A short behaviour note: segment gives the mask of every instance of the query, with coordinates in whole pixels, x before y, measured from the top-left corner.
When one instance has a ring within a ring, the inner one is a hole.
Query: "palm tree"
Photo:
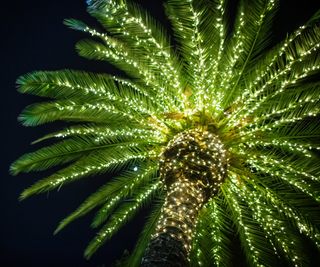
[[[240,248],[249,266],[276,266],[280,263],[295,266],[308,266],[310,258],[305,255],[305,239],[320,249],[320,182],[319,146],[320,140],[319,113],[319,82],[316,75],[320,68],[320,41],[319,12],[278,45],[270,46],[272,20],[279,4],[276,0],[240,1],[234,21],[227,15],[225,0],[167,0],[165,9],[174,30],[175,38],[173,43],[164,29],[136,4],[125,0],[94,0],[88,1],[88,12],[99,21],[106,31],[98,31],[75,19],[66,20],[65,25],[88,34],[93,38],[80,41],[76,46],[78,53],[85,58],[110,62],[125,73],[122,77],[71,70],[39,71],[27,74],[18,79],[19,91],[52,99],[28,106],[18,118],[25,126],[34,126],[55,121],[67,121],[67,126],[36,141],[59,140],[34,152],[24,155],[11,165],[11,172],[15,175],[21,172],[42,171],[58,165],[62,168],[23,191],[21,199],[58,188],[82,178],[103,173],[113,174],[113,178],[91,195],[57,227],[56,233],[76,219],[99,207],[91,226],[101,228],[84,253],[88,259],[145,205],[150,205],[152,210],[134,250],[125,262],[129,266],[230,266],[234,253]]]

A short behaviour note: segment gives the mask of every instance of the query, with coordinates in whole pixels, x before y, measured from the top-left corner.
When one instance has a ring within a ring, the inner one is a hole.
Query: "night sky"
[[[82,20],[90,25],[96,25],[96,21],[86,13],[86,4],[84,0],[45,0],[27,1],[1,1],[1,72],[1,113],[2,117],[1,140],[2,145],[0,171],[1,175],[0,196],[1,213],[0,224],[0,266],[31,266],[35,267],[42,266],[96,266],[111,266],[114,261],[122,255],[125,249],[132,249],[148,211],[141,212],[139,216],[101,249],[88,261],[83,258],[83,252],[90,239],[94,236],[95,230],[89,229],[93,213],[73,223],[57,235],[53,237],[53,232],[59,221],[77,207],[90,193],[95,191],[105,181],[106,176],[87,178],[56,191],[41,195],[19,202],[18,197],[22,190],[50,172],[44,173],[24,174],[14,177],[8,174],[9,164],[25,152],[30,152],[40,146],[30,145],[32,141],[53,130],[59,129],[62,125],[57,123],[34,128],[21,127],[16,119],[21,110],[27,105],[41,99],[31,96],[18,94],[16,90],[15,81],[19,75],[36,70],[54,70],[67,68],[112,73],[116,74],[117,70],[107,63],[89,61],[78,56],[73,47],[78,40],[88,37],[83,33],[72,31],[62,24],[64,18],[76,18]],[[290,32],[307,20],[320,6],[320,0],[310,0],[298,1],[282,0],[279,13],[274,28],[274,40],[280,40],[285,36],[286,32]],[[149,10],[155,16],[168,26],[163,14],[162,1],[137,0]]]

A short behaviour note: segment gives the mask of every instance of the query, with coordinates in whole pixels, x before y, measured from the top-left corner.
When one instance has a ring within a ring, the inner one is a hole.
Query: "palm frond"
[[[238,105],[232,117],[230,118],[229,123],[232,123],[238,120],[240,116],[244,118],[252,114],[261,107],[263,103],[275,103],[275,101],[266,101],[276,97],[279,95],[294,91],[292,88],[296,85],[298,91],[300,90],[298,81],[314,72],[318,68],[312,69],[318,64],[312,66],[310,70],[307,68],[301,69],[300,65],[306,67],[304,61],[311,57],[314,59],[317,50],[320,48],[319,43],[320,34],[319,27],[307,27],[307,24],[300,27],[281,44],[277,46],[267,55],[261,61],[257,63],[254,70],[248,75],[247,88],[243,91],[241,96],[235,101],[234,105]],[[292,67],[296,67],[296,71],[293,71]],[[282,104],[289,104],[286,100]],[[279,89],[279,81],[282,81]],[[238,104],[241,98],[242,104]],[[243,114],[238,111],[246,112]]]
[[[118,171],[122,168],[127,167],[147,158],[149,154],[138,148],[130,147],[126,148],[122,147],[117,147],[115,148],[92,153],[89,153],[70,165],[53,174],[46,178],[40,180],[30,187],[24,190],[21,195],[21,199],[24,199],[32,195],[37,194],[51,190],[84,177],[95,174]]]
[[[314,220],[314,217],[308,217],[308,213],[313,211],[313,205],[307,204],[305,208],[296,207],[288,198],[291,191],[282,189],[278,191],[273,189],[273,190],[256,176],[254,178],[250,177],[242,177],[249,185],[255,189],[254,193],[255,196],[259,195],[258,199],[262,198],[264,202],[264,206],[268,206],[277,207],[273,211],[279,213],[280,217],[286,217],[281,219],[284,221],[290,221],[293,227],[301,233],[305,235],[309,238],[319,247],[320,245],[320,231],[318,219]],[[304,204],[309,202],[304,195],[303,200]],[[299,199],[298,194],[294,192],[297,200]],[[283,195],[278,193],[280,191],[286,192]],[[251,181],[255,179],[255,182]],[[301,198],[300,200],[297,202],[301,202]]]
[[[67,70],[62,70],[58,71],[40,71],[24,75],[17,79],[17,83],[19,86],[19,92],[26,93],[57,99],[81,99],[85,98],[87,102],[103,99],[105,103],[109,103],[119,106],[126,106],[131,109],[146,114],[152,114],[159,109],[161,109],[154,97],[148,92],[143,91],[135,85],[127,81],[123,80],[104,74],[98,74],[79,71]]]
[[[192,247],[190,252],[191,266],[209,266],[213,262],[212,258],[211,251],[214,245],[211,239],[207,238],[211,233],[213,227],[210,221],[210,215],[209,211],[207,207],[203,207],[199,213],[195,232],[195,236],[193,238]]]
[[[157,170],[157,166],[147,163],[148,164],[142,163],[138,165],[141,171],[127,171],[121,175],[115,178],[108,182],[98,190],[87,198],[77,209],[59,223],[55,233],[59,232],[69,224],[75,220],[85,215],[92,210],[97,207],[103,205],[109,205],[121,200],[121,199],[132,195],[135,190],[135,188],[145,184],[154,176],[154,172]]]
[[[143,59],[149,67],[151,67],[161,75],[170,85],[165,93],[175,94],[175,90],[176,90],[181,93],[183,88],[180,71],[179,62],[175,55],[171,49],[171,45],[166,32],[149,14],[139,6],[129,1],[115,1],[111,2],[101,1],[94,1],[88,8],[89,13],[97,19],[113,36],[122,41],[131,49],[135,51],[136,55]],[[179,99],[181,104],[181,99]]]
[[[128,173],[125,182],[122,177],[122,179],[118,179],[114,182],[117,184],[121,184],[122,181],[122,186],[117,194],[112,196],[109,201],[105,203],[97,213],[93,220],[91,225],[93,228],[97,228],[107,220],[112,214],[114,209],[116,209],[122,202],[126,202],[128,198],[130,202],[130,199],[137,191],[141,190],[141,188],[147,184],[151,185],[157,180],[158,176],[157,172],[158,168],[157,166],[152,166],[147,168],[141,164],[138,168],[142,169],[142,171],[136,171],[136,177],[133,178],[134,173]],[[114,186],[114,183],[110,182],[109,184]]]
[[[199,215],[196,233],[193,239],[193,245],[190,258],[192,262],[192,266],[226,266],[224,267],[230,266],[230,262],[232,262],[232,234],[234,230],[230,216],[225,212],[226,208],[222,194],[217,197],[212,199],[211,199],[205,207],[201,211]]]
[[[304,245],[298,237],[297,233],[292,229],[285,218],[279,214],[277,209],[269,206],[266,209],[266,202],[262,200],[260,195],[253,190],[249,191],[244,187],[237,191],[245,199],[249,206],[252,210],[255,218],[260,224],[264,229],[267,235],[272,241],[273,244],[277,244],[277,248],[281,248],[283,255],[293,264],[298,264],[303,266],[308,264],[307,259],[303,253],[303,249]],[[274,246],[275,254],[280,254]]]
[[[53,102],[44,102],[33,104],[25,108],[18,118],[25,126],[35,126],[55,121],[91,122],[97,123],[101,123],[105,121],[118,121],[119,125],[127,120],[131,121],[132,120],[137,123],[137,120],[142,118],[137,118],[127,111],[123,111],[119,110],[112,105],[108,104],[100,100],[92,103],[81,100],[58,100]]]
[[[231,63],[227,68],[223,70],[228,76],[222,78],[223,80],[229,83],[222,82],[222,88],[225,88],[225,96],[222,105],[227,108],[230,103],[242,91],[238,90],[243,86],[239,86],[239,83],[243,83],[243,76],[256,57],[264,50],[268,43],[270,32],[271,20],[275,12],[277,5],[277,1],[258,0],[253,3],[250,1],[241,1],[239,5],[243,5],[238,14],[239,18],[234,30],[237,36],[230,41],[226,46],[227,48],[226,55],[233,58],[230,62]],[[231,56],[228,55],[230,52]]]
[[[184,69],[187,76],[186,79],[188,85],[188,89],[193,91],[192,97],[197,104],[199,109],[214,109],[216,105],[204,105],[211,97],[215,75],[211,74],[216,71],[218,63],[221,57],[225,35],[225,31],[222,19],[224,14],[224,1],[214,1],[214,4],[207,1],[200,2],[169,0],[166,4],[166,12],[174,27],[177,40],[179,41],[179,47],[184,63]],[[208,29],[210,24],[215,26]]]
[[[87,136],[75,137],[62,141],[50,146],[42,148],[34,152],[26,154],[14,162],[11,166],[11,173],[15,175],[21,172],[26,172],[43,170],[48,169],[54,166],[74,161],[88,154],[101,151],[106,154],[109,149],[111,153],[113,148],[121,148],[123,149],[137,147],[147,143],[152,145],[152,139],[142,135],[140,136],[133,135],[128,132],[124,133],[124,130],[122,130],[109,135],[109,137],[104,131],[104,135],[93,138]]]
[[[248,205],[244,200],[240,198],[239,193],[240,189],[235,185],[229,181],[229,184],[224,184],[222,191],[227,202],[236,228],[239,236],[242,248],[247,258],[247,264],[250,266],[262,265],[263,266],[274,266],[277,262],[277,258],[274,249],[273,245],[270,241],[266,236],[264,229],[260,226],[253,214]]]
[[[147,185],[141,192],[134,196],[131,203],[126,203],[121,206],[113,215],[109,222],[104,225],[97,235],[89,244],[85,251],[85,257],[90,258],[95,251],[105,242],[109,239],[126,223],[132,218],[141,207],[144,203],[150,201],[156,190],[158,190],[161,185],[161,182],[156,182],[151,185]]]
[[[258,160],[254,155],[252,159],[247,161],[252,167],[266,174],[271,176],[275,176],[282,180],[285,183],[287,183],[318,201],[320,201],[319,194],[320,187],[320,183],[315,181],[311,177],[311,179],[307,177],[302,179],[298,172],[290,171],[279,168],[280,163],[283,167],[282,161],[279,162],[271,157],[260,155]]]
[[[146,129],[130,127],[128,122],[125,127],[114,127],[114,125],[110,126],[106,124],[95,124],[81,125],[71,126],[59,131],[48,134],[32,142],[34,144],[53,138],[57,138],[76,137],[86,137],[91,138],[97,143],[100,141],[111,143],[115,143],[121,141],[133,139],[141,139],[150,140],[150,143],[157,140],[161,143],[161,137],[158,132],[150,129]]]

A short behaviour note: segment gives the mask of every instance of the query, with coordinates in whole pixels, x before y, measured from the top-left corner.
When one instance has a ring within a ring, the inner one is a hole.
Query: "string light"
[[[222,183],[226,175],[227,155],[225,148],[217,136],[207,131],[198,129],[187,130],[177,135],[168,144],[161,155],[160,166],[160,176],[167,188],[167,192],[161,215],[153,239],[162,233],[166,233],[176,239],[181,241],[186,251],[189,252],[191,248],[191,242],[193,234],[193,230],[197,222],[197,218],[199,211],[211,196],[217,194]]]

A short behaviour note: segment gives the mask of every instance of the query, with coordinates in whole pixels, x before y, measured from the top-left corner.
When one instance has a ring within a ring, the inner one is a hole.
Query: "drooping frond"
[[[203,208],[199,214],[195,234],[193,238],[193,242],[191,252],[190,251],[191,266],[209,266],[212,261],[212,256],[211,252],[213,245],[212,239],[207,238],[211,233],[212,229],[212,225],[210,221],[210,213],[207,208]]]
[[[157,166],[141,163],[138,168],[142,170],[138,172],[134,170],[128,171],[120,176],[113,179],[103,186],[98,190],[87,198],[78,208],[67,217],[61,221],[55,232],[56,233],[60,231],[64,228],[70,223],[76,219],[85,215],[92,210],[98,206],[103,205],[102,212],[105,213],[111,206],[120,202],[122,198],[125,198],[132,195],[135,190],[141,186],[150,182],[155,176],[157,170]]]
[[[21,200],[32,195],[48,191],[87,176],[90,175],[108,172],[114,172],[124,167],[133,165],[137,162],[145,160],[148,156],[148,152],[143,152],[137,147],[132,147],[130,146],[126,148],[122,146],[118,146],[111,149],[104,150],[97,152],[89,153],[70,165],[51,175],[35,183],[35,184],[23,191],[21,195]]]
[[[152,184],[158,176],[157,169],[158,171],[158,166],[151,166],[148,168],[142,165],[137,168],[142,169],[142,172],[130,173],[124,177],[126,178],[121,180],[117,179],[114,183],[110,182],[109,184],[114,186],[114,184],[121,184],[118,182],[122,182],[122,188],[119,187],[119,192],[111,198],[109,202],[105,203],[97,213],[91,225],[95,228],[99,227],[103,223],[105,222],[112,213],[113,210],[117,208],[118,204],[119,206],[123,200],[131,196],[138,190],[143,186]],[[108,197],[111,197],[110,193]]]
[[[291,221],[292,225],[302,234],[303,234],[309,238],[320,248],[320,237],[319,218],[308,215],[314,213],[314,203],[312,203],[312,199],[308,199],[305,195],[302,195],[295,191],[291,190],[291,194],[290,194],[290,190],[284,190],[284,188],[280,189],[276,186],[272,188],[267,184],[263,182],[263,179],[259,179],[256,175],[254,178],[248,177],[242,177],[242,179],[249,183],[249,187],[254,188],[254,191],[252,192],[247,191],[248,195],[255,199],[261,199],[264,207],[278,207],[272,211],[278,213],[277,216],[283,218],[281,219],[287,221],[287,220]],[[303,208],[297,206],[293,203],[289,197],[292,193],[296,198],[299,203],[303,198],[303,202],[307,205]],[[250,190],[250,188],[246,188],[245,190]],[[290,238],[295,239],[295,236]],[[279,193],[283,192],[284,194]]]
[[[85,257],[90,258],[95,251],[108,239],[109,239],[126,223],[132,218],[141,207],[144,203],[148,202],[157,189],[161,186],[161,182],[155,182],[153,185],[148,185],[144,188],[140,189],[140,192],[135,194],[131,200],[127,203],[122,204],[119,209],[114,212],[112,217],[101,229],[95,238],[89,244],[85,251]]]
[[[247,203],[241,197],[239,194],[240,189],[236,186],[230,182],[228,185],[223,187],[223,192],[229,207],[233,221],[237,229],[239,236],[242,248],[247,258],[247,264],[251,266],[274,266],[277,262],[277,258],[274,252],[274,246],[267,237],[265,232],[263,228],[259,223],[250,209]]]
[[[271,176],[275,176],[282,180],[283,182],[288,184],[303,192],[313,198],[317,201],[320,201],[319,195],[320,189],[320,184],[318,178],[316,178],[311,174],[306,173],[308,172],[302,172],[291,167],[286,165],[286,160],[275,160],[274,158],[262,155],[257,157],[253,156],[248,162],[252,167],[266,174]]]
[[[230,262],[232,262],[232,236],[233,230],[231,218],[225,211],[226,207],[222,194],[216,198],[210,200],[206,207],[202,209],[198,219],[197,230],[195,234],[191,256],[192,266],[209,266],[213,264],[216,266],[230,266]]]
[[[243,186],[238,192],[248,205],[248,207],[252,210],[254,219],[260,224],[264,231],[267,239],[269,240],[273,247],[275,255],[283,255],[294,265],[306,265],[307,263],[305,255],[303,253],[303,248],[304,244],[298,237],[298,233],[288,225],[287,218],[278,213],[278,209],[272,206],[266,205],[267,203],[259,193],[254,190],[250,189],[250,190]]]
[[[58,165],[79,159],[79,158],[96,152],[103,151],[108,152],[108,150],[116,148],[116,149],[123,148],[123,149],[140,146],[146,142],[152,146],[152,139],[149,135],[145,136],[136,136],[129,132],[124,133],[124,131],[112,132],[112,134],[107,135],[107,129],[104,130],[104,135],[93,138],[83,136],[81,137],[73,137],[72,139],[68,139],[47,147],[39,149],[38,151],[26,154],[19,159],[10,167],[13,174],[17,174],[20,172],[26,172],[43,170]]]

